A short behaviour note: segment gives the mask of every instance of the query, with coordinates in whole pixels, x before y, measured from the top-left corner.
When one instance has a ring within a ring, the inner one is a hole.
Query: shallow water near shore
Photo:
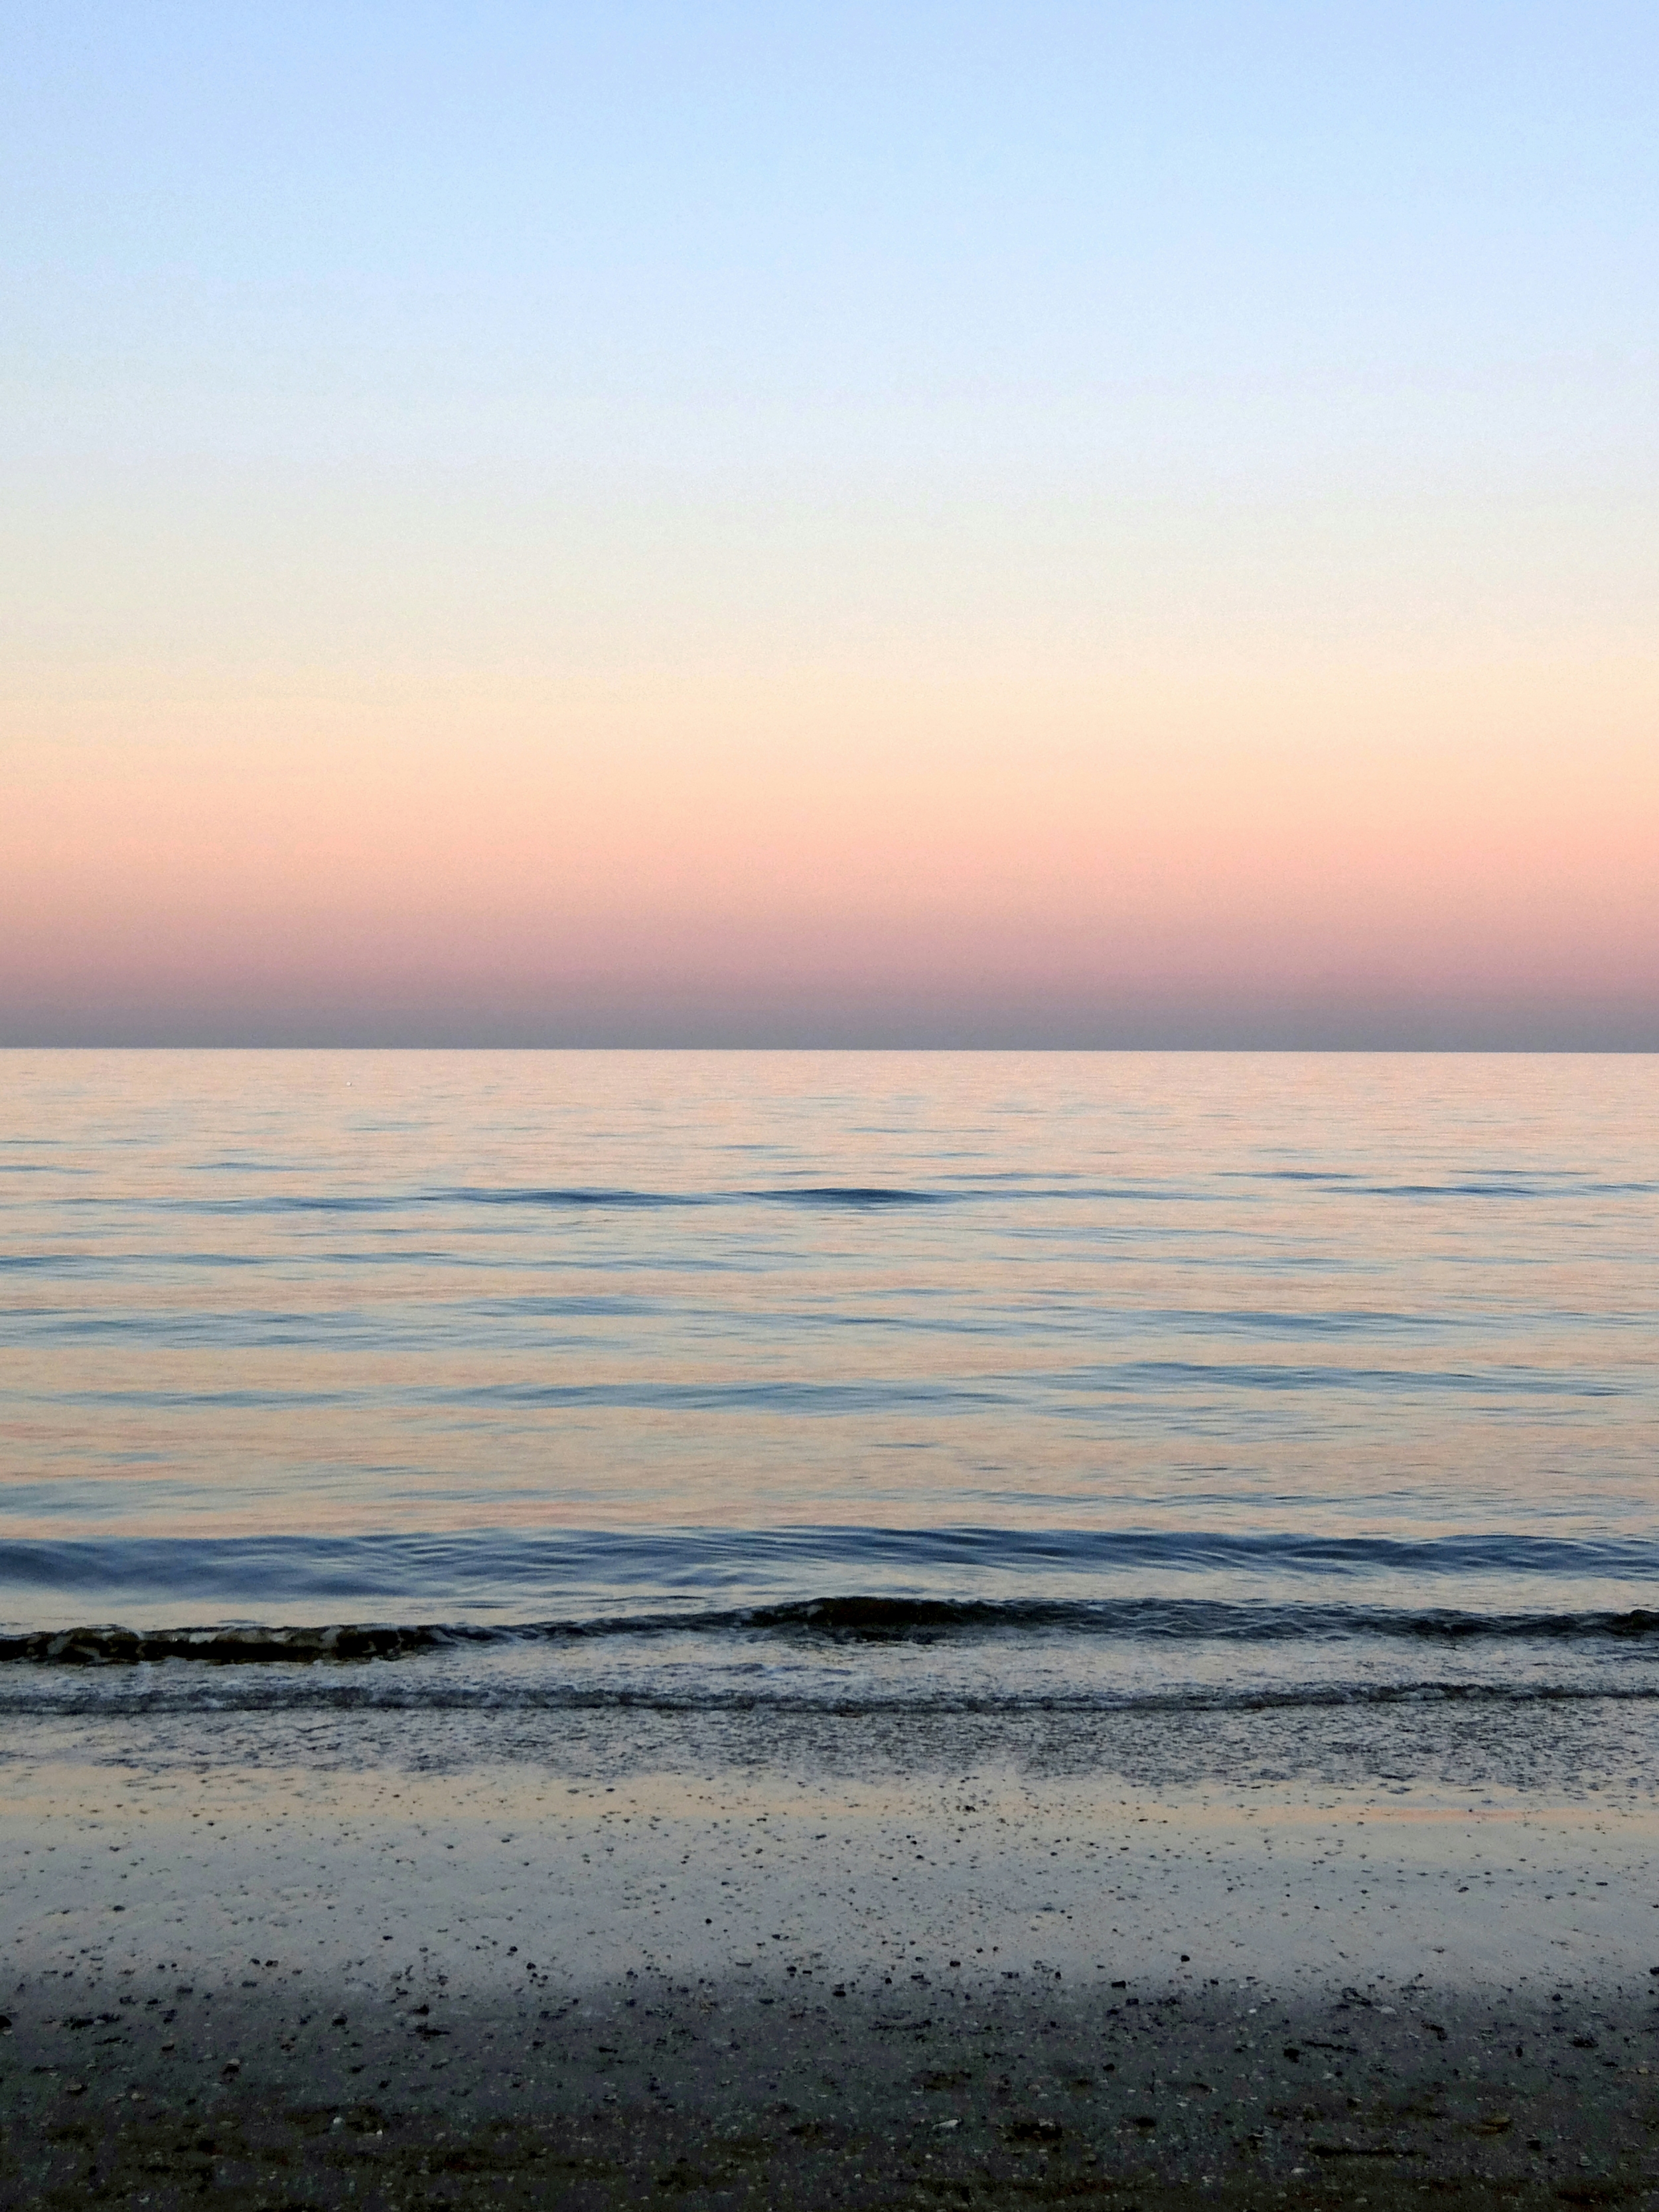
[[[1651,1059],[1443,1055],[9,1053],[0,1111],[0,1623],[5,1705],[131,1698],[137,1688],[71,1686],[64,1671],[138,1662],[147,1700],[725,1703],[1000,1709],[1025,1705],[1650,1695],[1659,1685],[1658,1372],[1651,1358],[1659,1278],[1656,1063]]]

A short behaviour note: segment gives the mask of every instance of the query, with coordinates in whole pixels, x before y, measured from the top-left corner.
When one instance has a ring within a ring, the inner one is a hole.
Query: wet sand
[[[1659,1838],[1643,1713],[1584,1709],[1532,1734],[1518,1780],[1498,1728],[1426,1713],[1361,1745],[1341,1715],[1253,1716],[1245,1765],[1218,1723],[1057,1723],[842,1724],[795,1716],[550,1715],[501,1729],[474,1715],[8,1717],[0,1771],[3,2185],[12,2203],[979,2203],[1109,2196],[1114,2203],[1637,2202],[1659,2178]]]
[[[1617,2203],[1659,2184],[1652,2008],[1603,1997],[1281,2000],[1260,1992],[963,1988],[944,1982],[855,1992],[804,1967],[791,1977],[678,1984],[650,1975],[584,1994],[535,1987],[489,2004],[415,1978],[348,1996],[277,1979],[253,1992],[195,1987],[99,1993],[87,2014],[31,2007],[7,2039],[5,2181],[12,2203],[622,2203],[639,2198],[796,2204],[1022,2202],[1101,2196],[1127,2201]]]

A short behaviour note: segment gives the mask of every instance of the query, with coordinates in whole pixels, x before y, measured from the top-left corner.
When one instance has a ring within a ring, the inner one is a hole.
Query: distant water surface
[[[0,1056],[0,1611],[15,1657],[50,1656],[52,1632],[117,1625],[152,1638],[143,1694],[223,1674],[185,1656],[406,1654],[397,1679],[476,1696],[1097,1697],[1640,1692],[1659,1648],[1659,1063],[1650,1058],[1512,1055],[12,1052]],[[39,1686],[62,1668],[8,1669],[8,1696],[139,1695]],[[292,1695],[324,1696],[319,1668],[284,1667],[258,1695]],[[57,1656],[134,1656],[129,1640],[80,1635]],[[351,1625],[372,1638],[269,1636]],[[237,1640],[173,1636],[232,1623]]]

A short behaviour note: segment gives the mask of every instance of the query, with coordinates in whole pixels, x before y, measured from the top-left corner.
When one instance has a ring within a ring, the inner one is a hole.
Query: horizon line
[[[1012,1057],[1040,1054],[1240,1055],[1659,1057],[1659,1042],[1322,1042],[1302,1040],[1115,1042],[870,1041],[575,1040],[368,1038],[157,1038],[0,1039],[0,1052],[175,1052],[676,1053],[846,1054],[977,1054]]]

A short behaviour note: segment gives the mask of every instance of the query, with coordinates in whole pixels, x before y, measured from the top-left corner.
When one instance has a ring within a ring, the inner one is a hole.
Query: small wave
[[[1270,1643],[1371,1637],[1463,1643],[1481,1639],[1659,1638],[1659,1610],[1482,1613],[1446,1607],[1417,1609],[1336,1605],[1258,1605],[1143,1599],[1067,1601],[913,1600],[880,1596],[850,1596],[752,1608],[719,1619],[720,1626],[785,1632],[797,1631],[848,1640],[912,1639],[1036,1632],[1128,1638],[1138,1640]]]
[[[1586,1399],[1630,1395],[1628,1385],[1577,1374],[1565,1376],[1525,1368],[1448,1369],[1213,1360],[1143,1359],[1111,1364],[1098,1363],[1054,1371],[1048,1379],[1054,1387],[1116,1392],[1152,1388],[1160,1390],[1194,1388],[1278,1393],[1352,1391],[1365,1394],[1480,1394],[1504,1399],[1540,1397]]]
[[[838,1207],[859,1212],[945,1204],[969,1194],[877,1185],[801,1184],[759,1188],[672,1192],[611,1186],[467,1185],[378,1193],[266,1192],[250,1197],[170,1199],[161,1210],[205,1214],[270,1214],[378,1215],[446,1207],[523,1208],[558,1211],[661,1211],[761,1204],[811,1208]]]
[[[1219,1179],[1230,1182],[1261,1182],[1329,1188],[1342,1194],[1379,1197],[1536,1200],[1569,1197],[1650,1195],[1659,1190],[1659,1184],[1646,1179],[1609,1180],[1569,1170],[1532,1170],[1511,1172],[1500,1171],[1442,1181],[1383,1181],[1351,1170],[1310,1169],[1223,1170]]]
[[[1227,1576],[1233,1586],[1215,1596],[1354,1601],[1381,1578],[1416,1585],[1429,1578],[1452,1595],[1473,1577],[1515,1589],[1514,1613],[1534,1609],[1521,1592],[1559,1580],[1581,1585],[1659,1583],[1659,1542],[1636,1537],[1588,1539],[1499,1530],[1410,1537],[1223,1529],[1016,1528],[967,1524],[924,1529],[830,1523],[769,1528],[485,1529],[323,1534],[124,1535],[0,1539],[0,1618],[7,1596],[50,1599],[60,1619],[112,1618],[125,1603],[154,1612],[164,1603],[243,1620],[279,1604],[332,1617],[416,1619],[514,1607],[520,1620],[597,1613],[603,1606],[678,1609],[679,1618],[709,1607],[812,1604],[848,1590],[870,1601],[943,1604],[1110,1603],[1150,1596],[1144,1578]],[[1190,1603],[1200,1593],[1175,1589],[1163,1595]]]
[[[455,1204],[486,1206],[583,1210],[652,1210],[692,1206],[712,1202],[711,1194],[662,1193],[608,1187],[460,1187],[412,1195],[404,1202],[411,1206]]]
[[[948,1201],[946,1194],[906,1188],[859,1186],[805,1186],[759,1190],[746,1194],[764,1202],[808,1206],[828,1206],[861,1210],[936,1205]]]
[[[343,1624],[320,1628],[217,1627],[142,1632],[115,1626],[94,1626],[0,1637],[0,1662],[71,1666],[131,1665],[181,1659],[219,1665],[395,1658],[453,1647],[465,1641],[501,1642],[512,1633],[433,1626],[368,1626]]]
[[[1515,1531],[1462,1531],[1436,1535],[1333,1535],[1282,1528],[1021,1528],[970,1522],[915,1529],[840,1522],[805,1522],[775,1528],[436,1528],[331,1535],[124,1535],[0,1539],[0,1588],[126,1591],[149,1598],[213,1588],[266,1597],[278,1588],[308,1595],[352,1587],[374,1595],[514,1586],[522,1581],[658,1587],[678,1595],[748,1581],[756,1598],[815,1597],[828,1588],[880,1589],[880,1579],[902,1574],[900,1597],[1041,1597],[1006,1589],[1010,1576],[1241,1571],[1264,1575],[1504,1575],[1659,1580],[1659,1542],[1640,1537],[1572,1537]],[[927,1589],[927,1582],[947,1572],[985,1578],[982,1589]]]
[[[1377,1639],[1458,1645],[1482,1641],[1659,1643],[1659,1610],[1481,1613],[1452,1608],[1261,1605],[1138,1599],[1076,1601],[934,1600],[855,1595],[688,1613],[651,1612],[526,1623],[342,1623],[322,1626],[216,1626],[150,1631],[100,1625],[0,1636],[0,1662],[91,1667],[185,1661],[223,1666],[400,1659],[465,1648],[574,1644],[596,1639],[774,1638],[842,1644],[931,1643],[1033,1636],[1119,1638],[1152,1643],[1285,1644]]]

